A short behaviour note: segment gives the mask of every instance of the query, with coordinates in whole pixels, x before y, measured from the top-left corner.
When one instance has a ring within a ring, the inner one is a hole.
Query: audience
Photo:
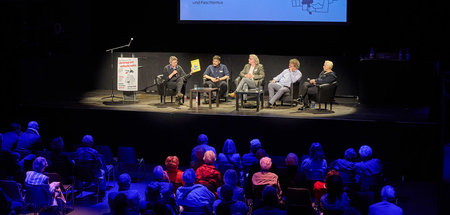
[[[169,182],[167,174],[166,174],[161,166],[158,165],[154,167],[153,172],[153,181],[160,185],[160,192],[162,199],[165,203],[169,203],[171,198],[173,198],[172,193],[173,195],[173,185]]]
[[[0,165],[0,179],[5,180],[10,180],[14,177],[20,175],[21,171],[21,167],[19,166],[17,162],[18,162],[19,156],[8,150],[3,150],[2,147],[2,134],[0,134],[0,162],[2,165]],[[5,164],[7,164],[8,165],[3,165]]]
[[[305,179],[311,181],[322,181],[324,180],[324,176],[327,169],[327,163],[325,159],[324,158],[324,153],[321,144],[317,142],[313,142],[309,150],[309,156],[301,162],[301,170],[304,175],[305,175]]]
[[[322,196],[327,192],[326,181],[330,176],[335,175],[340,176],[340,172],[334,169],[330,169],[326,174],[325,178],[325,182],[320,181],[316,181],[314,184],[313,189],[313,194],[315,198],[317,203],[319,203]]]
[[[205,153],[206,152],[204,147],[196,147],[194,153],[195,158],[196,156],[196,160],[192,160],[190,163],[190,168],[191,168],[195,171],[201,166],[204,164],[203,158]]]
[[[117,184],[118,184],[118,192],[110,192],[108,196],[108,202],[111,212],[111,213],[116,214],[115,210],[118,206],[119,210],[117,211],[122,211],[123,209],[122,205],[116,205],[118,204],[122,204],[116,202],[116,197],[120,194],[125,194],[126,198],[126,205],[125,210],[126,214],[139,214],[139,203],[140,199],[139,194],[137,190],[132,190],[130,189],[131,183],[131,177],[126,173],[124,173],[119,176]]]
[[[286,167],[286,168],[281,170],[278,175],[279,175],[279,177],[281,189],[284,193],[286,192],[288,187],[292,187],[297,188],[302,186],[303,184],[302,176],[298,169],[298,159],[297,155],[293,153],[289,153],[286,157],[285,161]]]
[[[176,197],[178,205],[179,205],[183,208],[182,210],[187,212],[191,211],[193,212],[198,211],[205,212],[209,215],[212,211],[212,205],[215,199],[215,195],[204,186],[201,184],[194,184],[196,179],[196,175],[193,169],[188,169],[184,171],[182,178],[185,184],[183,187],[179,187],[176,193]]]
[[[238,177],[236,171],[232,169],[230,169],[226,171],[223,178],[225,184],[224,187],[226,185],[230,186],[233,190],[233,195],[232,200],[237,201],[244,201],[245,199],[244,189],[238,186]],[[217,192],[220,199],[221,197],[221,195],[220,194],[222,186],[217,189]]]
[[[270,186],[266,186],[263,190],[262,194],[263,202],[263,207],[256,210],[251,214],[256,215],[284,215],[288,213],[284,210],[279,209],[279,203],[276,189],[274,187]]]
[[[161,198],[161,196],[160,185],[156,182],[152,182],[147,185],[147,186],[145,194],[146,198],[145,202],[141,202],[141,207],[140,205],[141,213],[141,214],[162,215],[171,215],[175,214],[170,205],[166,204]]]
[[[193,148],[191,155],[191,161],[198,161],[202,159],[198,159],[198,158],[195,154],[196,149],[200,147],[204,148],[205,152],[208,151],[213,151],[216,156],[216,151],[214,147],[208,145],[208,139],[206,135],[204,134],[200,134],[198,138],[198,144],[197,146]]]
[[[218,164],[219,168],[218,168],[221,173],[224,174],[226,170],[231,169],[237,170],[235,171],[239,173],[239,178],[241,181],[242,169],[241,158],[239,154],[240,153],[237,153],[235,144],[233,140],[229,139],[227,139],[224,144],[223,149],[223,153],[220,153],[218,157]]]
[[[214,165],[213,165],[216,160],[215,153],[212,151],[206,151],[203,158],[204,162],[204,164],[197,169],[196,172],[196,183],[198,183],[202,184],[207,187],[210,191],[214,193],[216,192],[218,187],[222,186],[222,180],[220,172],[218,171]]]
[[[177,156],[168,156],[165,161],[165,165],[167,169],[167,171],[165,171],[168,177],[170,182],[173,184],[174,188],[174,193],[178,187],[185,184],[184,183],[182,179],[183,170],[182,172],[178,167],[179,167],[179,160]]]
[[[34,151],[40,146],[42,142],[38,130],[39,132],[39,126],[37,122],[33,121],[32,121],[28,123],[28,127],[26,131],[22,134],[19,137],[16,149],[17,151],[21,156],[21,158],[25,158],[26,156],[30,154]]]
[[[48,170],[50,171],[48,172],[55,172],[60,174],[63,180],[64,184],[70,184],[71,180],[70,180],[72,173],[73,165],[74,167],[72,160],[70,156],[67,152],[64,152],[64,142],[61,136],[53,139],[51,143],[51,150],[49,158],[50,162]]]
[[[361,161],[355,164],[355,171],[357,179],[361,177],[362,176],[370,176],[382,174],[382,170],[383,170],[382,164],[380,160],[375,158],[372,158],[372,150],[370,146],[364,145],[360,147],[359,152],[361,160]]]
[[[327,212],[334,211],[340,211],[344,212],[349,206],[350,205],[350,201],[347,195],[344,191],[343,188],[343,184],[342,180],[339,175],[331,175],[326,179],[326,183],[327,193],[322,196],[320,200],[320,205],[321,209]]]
[[[261,148],[261,144],[259,139],[254,139],[250,141],[250,153],[244,154],[242,158],[242,161],[244,170],[244,174],[248,173],[249,168],[253,165],[259,163],[259,161],[256,157],[256,152]]]
[[[331,163],[329,168],[332,169],[339,171],[344,184],[351,184],[356,182],[355,177],[355,164],[357,156],[356,151],[352,148],[350,148],[346,150],[344,155],[344,159],[338,159]]]
[[[278,177],[277,175],[269,171],[272,166],[272,162],[270,158],[268,157],[262,157],[260,161],[261,171],[256,173],[252,175],[252,181],[253,187],[258,186],[263,186],[268,185],[276,187],[278,196],[281,197],[282,192],[280,186],[279,182]]]
[[[402,215],[403,213],[402,209],[396,205],[394,204],[395,200],[395,191],[393,187],[389,185],[387,185],[383,187],[381,191],[381,195],[382,201],[374,204],[369,207],[369,215]]]
[[[17,146],[17,142],[18,144],[19,137],[22,133],[20,124],[16,123],[12,123],[10,126],[10,131],[7,132],[3,134],[3,144],[1,148],[3,150],[11,151],[15,149]]]
[[[220,194],[220,199],[216,200],[213,204],[213,208],[215,212],[215,214],[220,215],[231,215],[229,214],[238,215],[246,215],[248,211],[248,207],[247,206],[243,201],[234,199],[234,189],[231,185],[226,184],[225,185],[221,187],[222,192]],[[227,171],[231,171],[233,170],[229,170]]]

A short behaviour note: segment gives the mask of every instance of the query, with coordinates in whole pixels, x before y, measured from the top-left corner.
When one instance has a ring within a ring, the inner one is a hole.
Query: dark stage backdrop
[[[348,57],[306,56],[291,56],[269,55],[258,55],[260,62],[264,66],[266,77],[266,83],[285,69],[288,68],[289,59],[295,58],[299,59],[301,64],[300,69],[302,73],[302,80],[306,80],[306,78],[316,78],[321,71],[324,60],[330,60],[334,62],[334,70],[338,75],[339,86],[337,91],[337,95],[348,96],[357,96],[357,69],[355,68],[358,64],[358,59]],[[179,65],[181,65],[186,73],[190,72],[190,61],[196,59],[200,59],[200,62],[202,71],[194,74],[187,83],[187,89],[192,88],[194,84],[201,84],[203,73],[207,66],[211,64],[214,54],[180,53],[158,52],[137,52],[133,54],[139,58],[139,66],[143,66],[139,70],[139,83],[138,88],[141,90],[149,86],[153,85],[155,77],[161,73],[164,66],[168,64],[169,57],[173,55],[179,59]],[[109,54],[105,55],[103,62],[97,77],[96,76],[96,89],[111,89],[111,78],[113,78],[114,88],[117,89],[117,57],[121,56],[126,57],[131,57],[133,53],[127,52],[115,53],[114,60],[114,70],[112,76],[110,66],[111,59]],[[222,63],[226,65],[231,72],[232,80],[238,77],[245,64],[248,63],[248,55],[236,55],[227,54],[221,55]],[[235,90],[234,81],[231,88]],[[152,87],[151,90],[156,90],[156,87]]]

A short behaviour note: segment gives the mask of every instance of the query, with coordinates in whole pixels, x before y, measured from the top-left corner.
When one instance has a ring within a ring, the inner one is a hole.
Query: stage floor
[[[327,111],[317,109],[319,105],[316,105],[316,109],[312,109],[305,111],[297,111],[300,105],[293,107],[287,104],[270,109],[265,108],[257,112],[253,101],[248,102],[249,107],[245,108],[241,108],[237,112],[235,106],[235,99],[229,98],[227,102],[221,101],[219,108],[214,102],[210,110],[209,105],[203,103],[203,97],[201,100],[201,104],[198,109],[189,107],[189,98],[183,106],[170,101],[170,97],[166,97],[166,104],[161,104],[159,95],[155,93],[147,93],[140,91],[136,93],[137,102],[122,102],[122,92],[118,91],[113,92],[119,97],[114,99],[115,103],[111,103],[111,98],[107,98],[112,92],[108,90],[95,90],[86,93],[78,99],[72,99],[49,102],[43,102],[38,105],[45,106],[68,108],[95,109],[104,110],[133,111],[145,112],[170,113],[213,115],[248,116],[270,117],[293,118],[325,119],[367,121],[384,121],[414,123],[429,123],[429,107],[419,107],[395,106],[365,105],[359,104],[355,98],[341,98],[337,97],[334,105],[333,103],[333,111],[329,111],[329,105]],[[266,95],[265,100],[265,106],[268,99]]]

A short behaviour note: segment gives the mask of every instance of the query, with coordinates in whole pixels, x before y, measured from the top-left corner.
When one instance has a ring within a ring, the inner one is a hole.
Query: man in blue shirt
[[[389,185],[386,185],[386,186],[382,188],[381,195],[382,201],[371,205],[369,208],[369,215],[402,215],[403,213],[402,209],[393,203],[391,202],[395,202],[395,191],[393,187]]]
[[[268,105],[269,107],[273,107],[276,101],[282,97],[285,93],[290,91],[290,87],[292,83],[294,83],[299,80],[302,76],[302,74],[298,69],[300,66],[300,62],[296,59],[291,59],[289,62],[289,68],[284,70],[283,72],[274,78],[268,86],[269,96],[269,100]]]
[[[209,65],[205,71],[203,76],[206,80],[204,84],[204,87],[208,87],[210,86],[214,88],[219,88],[218,97],[216,98],[221,98],[226,92],[227,88],[227,84],[226,80],[230,78],[230,74],[228,69],[226,65],[222,64],[221,65],[220,59],[221,61],[221,57],[216,55],[213,59],[212,65]]]

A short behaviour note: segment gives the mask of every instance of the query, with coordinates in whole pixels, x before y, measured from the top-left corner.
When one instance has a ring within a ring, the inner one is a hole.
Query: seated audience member
[[[249,54],[248,64],[245,65],[243,69],[235,80],[236,90],[232,93],[229,94],[230,97],[235,98],[236,96],[235,92],[244,92],[258,87],[262,80],[263,81],[265,76],[264,69],[263,65],[259,63],[259,58],[255,55],[253,54]]]
[[[332,71],[333,66],[333,62],[327,60],[326,62],[325,60],[323,67],[323,71],[318,75],[320,76],[316,79],[312,79],[308,81],[303,83],[300,90],[300,94],[298,99],[299,103],[303,101],[304,105],[298,109],[301,110],[305,110],[309,108],[310,108],[310,104],[311,100],[315,100],[315,98],[318,92],[318,88],[315,86],[327,83],[331,83],[337,80],[337,77],[334,71]]]
[[[289,153],[286,157],[285,161],[286,167],[285,169],[280,170],[279,177],[281,188],[284,194],[287,190],[287,188],[291,187],[296,188],[301,187],[303,183],[301,174],[299,171],[298,163],[298,159],[297,155],[293,153]]]
[[[181,103],[183,96],[183,88],[185,85],[187,81],[191,76],[193,74],[193,70],[188,74],[185,73],[183,69],[179,64],[178,66],[178,61],[177,57],[173,56],[170,56],[169,60],[169,64],[164,67],[162,75],[164,80],[167,87],[168,88],[173,90],[177,92],[176,98],[179,103]]]
[[[261,148],[261,144],[259,139],[254,139],[250,141],[250,148],[251,148],[249,153],[243,155],[242,160],[244,172],[244,174],[247,174],[249,170],[249,169],[252,165],[260,163],[259,162],[259,161],[256,157],[256,152]]]
[[[338,159],[331,163],[329,167],[330,169],[334,169],[340,172],[341,176],[343,180],[344,184],[351,184],[356,182],[355,179],[355,164],[357,156],[355,150],[352,148],[350,148],[345,151],[344,159]]]
[[[31,171],[26,171],[25,185],[37,186],[44,185],[52,197],[53,197],[54,201],[50,202],[49,201],[49,206],[52,205],[55,200],[58,205],[62,206],[66,201],[63,194],[62,196],[61,194],[62,192],[60,188],[60,182],[53,182],[49,184],[49,177],[43,174],[43,173],[45,169],[48,165],[47,160],[43,157],[37,157],[33,162],[33,170]]]
[[[266,186],[263,191],[262,193],[263,201],[263,207],[256,210],[251,214],[256,215],[284,215],[288,213],[284,210],[279,209],[279,203],[276,189],[274,187],[270,186]]]
[[[53,139],[51,143],[51,150],[49,158],[50,162],[50,164],[48,170],[50,172],[55,172],[60,174],[65,184],[70,184],[70,180],[69,180],[72,175],[73,163],[68,153],[64,152],[64,143],[62,137],[58,137]]]
[[[344,192],[342,179],[337,175],[331,175],[326,179],[326,183],[327,193],[322,196],[320,200],[320,206],[322,210],[327,211],[340,211],[344,212],[349,206],[350,205],[350,201],[346,193]]]
[[[213,204],[213,208],[215,212],[215,214],[220,215],[231,215],[229,214],[238,215],[245,215],[248,213],[248,209],[247,205],[242,201],[244,200],[235,200],[233,196],[234,196],[234,194],[233,187],[227,184],[225,184],[225,185],[221,187],[222,192],[220,194],[220,199],[216,200]]]
[[[16,149],[19,154],[21,155],[21,159],[23,159],[34,151],[39,147],[40,147],[42,142],[38,131],[39,130],[39,126],[37,122],[33,121],[32,121],[28,123],[28,127],[26,131],[20,135],[18,141]],[[31,158],[32,159],[35,157]]]
[[[1,148],[3,150],[11,151],[15,149],[17,146],[17,142],[18,144],[19,137],[22,133],[20,124],[16,123],[12,123],[10,126],[10,131],[7,132],[3,134],[3,144]]]
[[[382,164],[380,160],[375,158],[372,158],[372,148],[366,145],[364,145],[360,147],[359,152],[361,160],[361,161],[355,164],[355,170],[356,178],[358,181],[362,177],[381,176],[382,174],[383,169]]]
[[[243,188],[239,187],[238,184],[238,176],[235,170],[231,169],[230,169],[226,171],[223,177],[224,183],[229,186],[233,189],[233,197],[232,199],[236,201],[243,201],[245,200],[245,196]],[[218,195],[220,199],[221,197],[220,193],[223,186],[217,189]]]
[[[258,186],[268,185],[276,187],[278,196],[281,197],[281,193],[282,193],[277,175],[271,172],[270,171],[270,170],[272,166],[272,162],[270,158],[268,157],[262,157],[260,161],[261,170],[260,172],[256,172],[252,177],[252,181],[253,187]]]
[[[168,203],[170,202],[170,198],[173,198],[173,186],[169,181],[167,174],[166,174],[161,166],[158,165],[154,167],[153,172],[153,180],[159,184],[160,186],[160,190],[162,198],[164,202]]]
[[[104,194],[106,190],[106,184],[105,177],[106,167],[105,162],[103,157],[98,151],[93,148],[94,141],[92,136],[90,135],[85,135],[82,139],[82,146],[75,151],[74,156],[75,166],[77,165],[77,161],[90,161],[95,160],[97,163],[97,169],[95,170],[96,174],[95,177],[98,178],[102,178],[97,181],[94,183],[99,183],[100,194]]]
[[[237,172],[239,173],[239,179],[241,179],[241,175],[242,169],[241,159],[240,154],[236,152],[236,148],[235,144],[232,139],[227,139],[224,144],[223,149],[223,153],[220,153],[218,158],[218,162],[219,170],[222,174],[226,172],[225,171],[229,169],[233,169]]]
[[[196,183],[198,183],[202,184],[208,188],[211,192],[216,192],[218,187],[222,186],[222,180],[220,172],[218,171],[214,165],[213,165],[216,160],[215,153],[212,151],[206,151],[203,158],[205,163],[196,170]]]
[[[126,215],[127,213],[128,201],[127,197],[124,193],[120,193],[113,199],[111,204],[114,205],[114,211],[111,211],[111,214],[114,215]]]
[[[208,87],[211,86],[214,88],[219,88],[218,93],[217,98],[220,98],[224,96],[227,91],[227,82],[226,80],[230,78],[230,73],[226,65],[220,63],[221,57],[216,55],[213,58],[212,64],[207,67],[203,75],[203,78],[207,80],[204,83],[204,87]]]
[[[116,198],[118,194],[125,194],[127,200],[126,203],[126,214],[139,214],[139,203],[140,199],[139,194],[137,190],[132,190],[130,189],[131,183],[131,177],[126,173],[124,173],[119,176],[117,184],[118,184],[118,192],[110,192],[108,195],[108,202],[111,212],[111,213],[115,213],[115,210],[117,205],[113,204],[115,203],[114,199]]]
[[[166,204],[161,198],[160,189],[161,188],[159,184],[155,182],[150,182],[147,186],[145,194],[146,198],[145,202],[141,202],[140,208],[141,210],[141,214],[147,214],[166,215],[171,215],[175,214],[170,205]]]
[[[298,70],[300,66],[300,62],[296,59],[291,59],[289,62],[289,68],[284,70],[284,71],[275,77],[273,79],[268,85],[269,97],[268,105],[269,107],[273,107],[274,106],[276,101],[282,97],[285,93],[290,92],[290,90],[291,84],[296,82],[301,79],[302,75],[302,73]]]
[[[5,180],[11,180],[13,177],[21,175],[21,168],[18,164],[18,162],[19,156],[16,154],[8,150],[4,150],[1,148],[2,146],[2,134],[0,134],[0,162],[2,165],[0,165],[0,179]]]
[[[201,184],[194,184],[196,177],[194,170],[188,169],[184,171],[182,178],[185,183],[184,187],[179,187],[176,193],[176,197],[178,205],[182,207],[182,210],[187,212],[192,211],[202,211],[208,214],[212,213],[212,205],[215,199],[215,195],[204,186]]]
[[[204,148],[205,152],[208,151],[213,151],[215,155],[217,155],[214,147],[208,145],[208,139],[206,135],[204,134],[200,134],[198,137],[198,144],[197,146],[193,148],[191,155],[191,161],[198,161],[203,160],[203,157],[200,159],[197,158],[195,154],[195,151],[200,147]]]
[[[319,203],[322,196],[327,192],[326,181],[330,176],[335,175],[340,176],[340,172],[334,169],[330,169],[326,174],[325,178],[325,182],[320,181],[316,181],[314,184],[313,189],[313,194],[315,198],[317,203]]]
[[[383,187],[381,191],[381,195],[382,201],[371,205],[369,208],[369,215],[402,215],[403,213],[402,209],[396,205],[394,204],[395,200],[395,191],[393,187],[389,185],[387,185]]]
[[[268,155],[264,149],[261,148],[257,150],[256,154],[256,158],[258,161],[259,162],[255,164],[250,167],[248,171],[247,177],[245,178],[244,185],[245,194],[247,198],[253,198],[254,195],[253,188],[252,180],[253,176],[256,172],[260,172],[261,170],[260,160],[265,157],[268,157]],[[272,163],[272,165],[269,171],[276,174],[277,169],[275,164]]]
[[[179,168],[178,170],[179,164],[179,160],[177,156],[168,156],[165,161],[165,165],[167,169],[167,171],[165,171],[167,174],[170,182],[174,185],[179,185],[183,184],[182,178],[183,170],[182,172]],[[178,187],[174,188],[177,189]]]
[[[327,168],[327,163],[325,159],[324,158],[324,153],[321,144],[317,142],[311,144],[311,146],[309,150],[309,156],[301,162],[301,170],[304,175],[306,180],[315,181],[322,181],[324,180],[324,176]]]
[[[201,166],[204,164],[203,158],[205,153],[206,152],[204,147],[196,147],[194,153],[196,160],[191,161],[190,164],[190,168],[191,168],[195,171]]]

